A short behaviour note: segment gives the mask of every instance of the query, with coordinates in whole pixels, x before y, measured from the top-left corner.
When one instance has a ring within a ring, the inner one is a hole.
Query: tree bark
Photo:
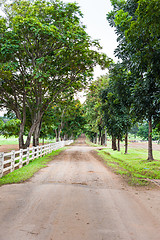
[[[98,134],[96,132],[95,137],[95,144],[97,144],[97,140]]]
[[[24,141],[23,137],[24,131],[24,125],[22,122],[20,126],[19,137],[19,149],[23,149],[24,147]]]
[[[112,148],[113,150],[117,150],[116,141],[116,137],[112,136]]]
[[[125,154],[129,153],[128,152],[128,133],[126,133],[125,138]]]
[[[99,127],[99,135],[98,144],[101,144],[101,127]]]
[[[32,125],[29,132],[25,143],[23,148],[25,149],[25,148],[29,147],[31,140],[31,136],[32,138],[33,133],[35,130],[37,123],[36,123],[32,124]]]
[[[39,139],[41,127],[41,122],[43,121],[40,121],[37,125],[33,134],[33,146],[35,146],[35,147],[39,145]]]
[[[57,129],[55,129],[56,141],[57,143],[58,141],[58,136]]]
[[[59,125],[58,128],[58,133],[57,140],[60,141],[61,135],[61,125]]]
[[[105,134],[102,134],[101,141],[101,145],[105,145]]]
[[[105,146],[107,146],[107,130],[105,128]]]
[[[118,151],[120,151],[120,139],[118,137]]]
[[[153,156],[152,141],[152,119],[150,116],[149,121],[149,125],[148,140],[148,159],[146,160],[153,161],[154,160]]]

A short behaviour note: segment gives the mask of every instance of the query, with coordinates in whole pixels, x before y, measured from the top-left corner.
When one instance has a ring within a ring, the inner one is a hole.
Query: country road
[[[85,145],[81,140],[56,157],[48,165],[48,167],[41,170],[31,179],[26,183],[8,185],[0,187],[0,240],[122,240],[160,240],[160,189],[156,188],[151,189],[147,188],[133,188],[128,186],[121,177],[116,175],[106,168],[93,149],[95,148]]]

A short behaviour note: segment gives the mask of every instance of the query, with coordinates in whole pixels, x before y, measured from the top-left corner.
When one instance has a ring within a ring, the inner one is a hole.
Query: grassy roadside
[[[145,179],[160,179],[160,151],[154,151],[154,157],[156,160],[151,162],[147,161],[147,150],[145,149],[129,149],[128,154],[124,154],[121,152],[111,150],[113,149],[109,149],[105,148],[107,149],[98,150],[98,155],[102,157],[107,165],[107,166],[111,167],[114,172],[126,177],[127,180],[130,185],[134,185],[142,186],[150,184],[148,183],[150,182]],[[122,148],[123,152],[125,151]]]
[[[48,162],[53,160],[53,156],[55,156],[59,154],[61,152],[67,148],[65,147],[62,148],[57,150],[52,152],[52,153],[45,156],[41,158],[35,159],[35,160],[30,162],[29,164],[6,175],[1,178],[0,179],[0,186],[6,184],[16,183],[20,183],[25,181],[30,178],[39,170],[45,167],[46,167]]]

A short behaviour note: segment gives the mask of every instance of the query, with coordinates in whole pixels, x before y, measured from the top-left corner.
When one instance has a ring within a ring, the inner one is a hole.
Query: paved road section
[[[0,187],[0,240],[122,240],[160,240],[160,191],[157,189],[135,189],[127,186],[123,180],[105,167],[91,147],[83,144],[77,144],[66,150],[58,156],[49,164],[47,168],[40,170],[32,179],[25,183],[9,185]]]

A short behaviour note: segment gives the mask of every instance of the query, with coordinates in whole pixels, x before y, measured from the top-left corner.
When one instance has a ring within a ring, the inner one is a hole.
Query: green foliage
[[[75,138],[79,135],[80,135],[83,130],[84,125],[85,123],[82,106],[79,100],[75,100],[71,97],[72,98],[66,98],[51,106],[44,115],[43,118],[42,126],[41,130],[40,137],[48,137],[52,138],[56,136],[55,132],[58,134],[57,138],[71,138],[69,137]]]
[[[110,63],[105,54],[99,52],[100,46],[97,40],[92,41],[90,36],[86,32],[85,26],[81,22],[82,15],[78,5],[75,3],[64,3],[61,1],[40,1],[18,0],[5,5],[5,17],[1,17],[0,34],[0,81],[1,85],[0,92],[0,105],[14,111],[18,119],[21,120],[20,135],[21,144],[25,147],[29,144],[32,134],[36,132],[43,116],[50,104],[57,103],[58,99],[62,97],[62,93],[69,93],[74,94],[74,92],[85,87],[92,77],[94,68],[98,63],[103,69]],[[28,137],[25,145],[22,139],[26,122],[26,111],[30,111],[31,125],[28,131]]]
[[[144,123],[139,125],[139,129],[138,130],[137,135],[143,139],[141,140],[148,140],[148,133],[149,129],[148,124],[147,122]]]
[[[9,120],[4,124],[2,128],[2,132],[1,133],[7,138],[13,136],[18,137],[19,133],[20,121],[19,119],[13,119]]]
[[[129,73],[125,70],[121,64],[113,64],[110,69],[109,82],[108,86],[104,91],[103,89],[101,97],[102,99],[102,108],[104,116],[104,122],[105,122],[108,133],[110,135],[122,140],[123,136],[127,133],[131,127],[132,123],[132,118],[130,113],[131,103],[131,93],[129,88],[130,82],[130,73]]]
[[[4,123],[2,119],[0,119],[0,132],[1,134],[4,126]]]
[[[146,185],[150,182],[144,180],[147,179],[160,179],[160,170],[159,172],[160,166],[160,161],[154,161],[150,162],[146,160],[145,161],[147,154],[147,150],[137,149],[131,149],[129,150],[129,154],[125,155],[120,152],[116,152],[109,149],[103,149],[105,150],[98,151],[100,156],[105,160],[106,164],[112,168],[115,172],[127,177],[129,183],[133,185]],[[160,160],[160,155],[159,151],[155,151],[154,154],[157,160]]]
[[[102,105],[100,96],[101,94],[102,89],[106,88],[108,84],[108,75],[106,75],[98,78],[97,80],[93,81],[88,90],[86,101],[85,100],[84,106],[85,118],[87,123],[85,126],[85,131],[88,137],[92,140],[96,137],[98,133],[101,134],[101,131],[104,129],[105,125],[103,121],[103,117],[102,113],[101,108]]]
[[[122,59],[122,64],[127,71],[130,72],[131,85],[129,85],[129,90],[130,88],[132,98],[131,111],[134,117],[135,121],[140,121],[147,119],[150,124],[149,132],[151,129],[152,118],[155,122],[159,119],[160,107],[160,83],[159,79],[160,73],[159,69],[160,61],[160,46],[159,42],[160,38],[160,34],[159,14],[160,2],[157,0],[152,1],[140,0],[132,0],[120,1],[116,0],[112,2],[113,6],[113,10],[107,16],[108,19],[111,26],[116,28],[116,32],[118,36],[118,46],[115,51],[116,56]],[[149,158],[153,158],[151,156],[151,136],[149,139],[150,144],[149,153]],[[152,134],[150,132],[150,137]]]

